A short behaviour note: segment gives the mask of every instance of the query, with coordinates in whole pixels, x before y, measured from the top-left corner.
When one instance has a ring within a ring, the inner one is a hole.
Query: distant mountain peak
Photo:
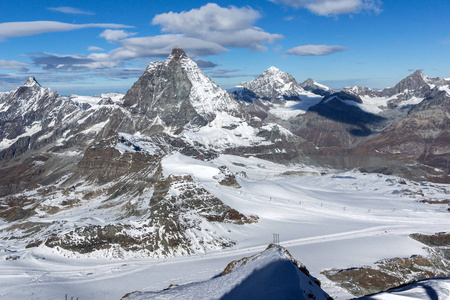
[[[29,76],[27,80],[23,85],[24,86],[36,86],[41,87],[41,86],[37,81],[34,76]]]
[[[237,99],[249,102],[253,102],[257,98],[268,100],[280,99],[291,100],[300,100],[300,94],[304,93],[304,91],[290,74],[284,72],[273,66],[272,66],[250,82],[240,83],[237,87],[246,89],[251,92],[252,96],[248,99],[247,95],[240,95],[236,94]]]
[[[302,84],[315,84],[316,82],[314,79],[310,78],[306,79]]]
[[[281,70],[273,66],[270,67],[265,71],[271,73],[275,73],[282,72]]]
[[[424,75],[424,73],[419,69],[415,71],[415,72],[410,75],[410,76],[415,75]]]
[[[322,96],[326,96],[330,95],[335,92],[330,88],[324,85],[317,82],[313,79],[309,78],[304,81],[305,82],[300,83],[300,86],[305,90]]]
[[[166,61],[170,61],[174,60],[179,61],[183,59],[187,59],[188,57],[184,50],[181,48],[178,47],[174,48],[169,56]]]

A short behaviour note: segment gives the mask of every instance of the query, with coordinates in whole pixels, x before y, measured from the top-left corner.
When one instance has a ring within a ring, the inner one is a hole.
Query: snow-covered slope
[[[426,255],[423,245],[408,237],[412,232],[435,233],[450,227],[450,221],[445,203],[449,192],[448,185],[409,181],[392,176],[354,172],[339,173],[298,165],[285,166],[254,158],[223,155],[211,161],[201,161],[176,153],[165,157],[162,163],[163,176],[192,177],[191,181],[227,205],[246,215],[258,215],[258,222],[244,225],[217,222],[197,224],[192,213],[185,220],[201,228],[203,232],[196,241],[206,240],[207,236],[224,237],[237,244],[227,250],[216,248],[205,248],[190,256],[159,258],[142,257],[139,253],[122,251],[118,245],[97,253],[84,254],[44,245],[24,247],[40,237],[50,239],[78,227],[95,225],[104,227],[113,221],[117,212],[121,215],[120,220],[113,222],[118,226],[127,226],[133,236],[145,234],[153,228],[141,226],[143,218],[138,212],[148,208],[153,190],[144,190],[142,196],[129,201],[100,198],[83,199],[78,197],[81,201],[57,205],[63,209],[50,215],[43,210],[39,214],[21,222],[16,226],[5,222],[1,224],[0,271],[4,285],[0,286],[0,296],[11,299],[41,299],[62,298],[66,295],[91,299],[118,299],[127,293],[135,291],[159,291],[173,284],[181,285],[210,279],[221,272],[230,261],[262,251],[272,240],[273,233],[280,234],[280,242],[295,257],[299,258],[312,274],[322,282],[322,288],[336,299],[348,299],[353,297],[320,274],[323,269],[371,265],[382,258],[409,257],[414,254]],[[78,185],[75,190],[49,197],[46,201],[54,206],[64,200],[68,202],[83,191],[95,191],[91,185]],[[226,165],[234,175],[241,188],[237,189],[219,184],[215,176],[220,175],[219,167]],[[171,188],[167,196],[190,192],[181,183],[176,190]],[[432,205],[419,202],[428,199],[438,204]],[[49,230],[35,231],[48,225]]]
[[[192,85],[189,97],[191,103],[197,112],[201,115],[213,115],[219,112],[234,112],[238,111],[239,107],[238,103],[223,89],[216,84],[200,70],[196,63],[185,54],[181,54],[181,58],[180,63],[182,68],[186,73]],[[171,60],[175,58],[176,54],[173,51],[164,64],[169,64]]]
[[[445,278],[440,278],[424,280],[412,283],[408,285],[371,296],[362,297],[356,299],[361,300],[413,300],[415,299],[420,300],[441,300],[450,299],[450,277]]]
[[[308,299],[327,300],[330,298],[320,287],[317,280],[311,276],[305,267],[293,258],[285,248],[275,245],[270,245],[266,250],[261,253],[230,263],[223,275],[206,281],[179,286],[160,292],[136,292],[123,299],[133,299],[137,300],[152,299],[268,299]]]

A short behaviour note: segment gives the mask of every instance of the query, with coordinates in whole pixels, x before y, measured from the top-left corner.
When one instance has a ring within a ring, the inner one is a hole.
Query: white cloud
[[[27,67],[29,65],[26,63],[16,61],[12,61],[0,60],[0,69],[17,70],[21,70]]]
[[[121,39],[123,39],[137,34],[136,33],[128,32],[127,32],[123,30],[115,30],[107,29],[101,33],[100,36],[101,37],[105,38],[108,42],[115,42]]]
[[[282,4],[290,6],[297,8],[304,8],[318,15],[325,16],[343,14],[355,13],[359,13],[363,11],[372,11],[375,13],[380,13],[381,9],[382,1],[380,0],[268,0],[275,3]]]
[[[30,57],[35,67],[40,67],[45,71],[68,72],[87,72],[93,70],[109,69],[123,66],[125,61],[143,58],[153,59],[157,57],[164,58],[171,52],[174,47],[182,47],[192,57],[223,53],[229,50],[217,44],[193,38],[184,37],[183,35],[168,34],[152,37],[139,37],[122,39],[117,41],[119,47],[107,53],[100,53],[96,52],[88,55],[63,55],[48,53],[38,53]],[[212,67],[211,62],[208,66]],[[203,60],[201,63],[207,62]]]
[[[96,46],[89,46],[88,49],[88,51],[104,51],[104,49]]]
[[[93,70],[119,67],[123,65],[123,62],[115,60],[111,60],[107,54],[103,53],[93,53],[87,56],[83,55],[63,55],[48,53],[41,53],[30,57],[33,62],[33,66],[40,67],[45,71],[70,72],[85,72]]]
[[[49,7],[46,9],[53,11],[59,12],[67,14],[73,14],[90,15],[95,15],[95,13],[90,11],[84,11],[80,9],[72,7]]]
[[[305,46],[301,46],[295,47],[286,51],[285,54],[291,55],[308,56],[321,56],[333,54],[333,53],[343,51],[348,49],[346,48],[341,46],[333,45],[303,45]]]
[[[130,38],[118,41],[120,47],[109,52],[108,55],[112,60],[129,60],[138,58],[165,57],[171,52],[174,47],[181,47],[191,56],[201,56],[219,54],[228,51],[227,49],[216,43],[199,39],[187,37],[180,34],[167,34],[150,37],[140,37]]]
[[[249,7],[245,7],[239,8],[232,6],[228,8],[224,8],[214,3],[210,3],[197,9],[193,9],[189,11],[185,11],[178,13],[171,12],[157,15],[153,19],[152,24],[162,26],[162,31],[175,34],[182,34],[187,37],[195,38],[216,43],[224,47],[233,47],[244,48],[248,47],[254,50],[265,50],[264,44],[272,43],[276,40],[284,37],[279,34],[273,34],[266,32],[262,29],[252,25],[262,16],[259,12]]]
[[[76,30],[88,28],[130,28],[133,26],[130,26],[119,24],[89,23],[91,24],[74,24],[51,21],[33,21],[29,22],[14,22],[0,23],[0,41],[1,41],[7,38],[16,37],[20,37],[36,35],[44,33],[53,32],[59,32]]]

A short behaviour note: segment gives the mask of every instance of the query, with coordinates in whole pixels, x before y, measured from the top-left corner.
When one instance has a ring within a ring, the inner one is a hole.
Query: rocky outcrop
[[[219,249],[233,246],[236,242],[205,229],[204,223],[230,223],[240,225],[257,222],[258,218],[254,216],[246,216],[228,206],[194,182],[191,176],[170,176],[156,182],[153,187],[154,191],[148,206],[139,214],[145,217],[132,224],[111,224],[103,226],[95,225],[76,228],[72,231],[48,238],[44,243],[49,247],[58,247],[68,250],[83,253],[108,250],[107,253],[120,253],[124,251],[138,252],[145,255],[156,256],[188,255],[213,249]]]
[[[450,242],[448,233],[439,233],[434,235],[413,234],[409,236],[427,245],[428,256],[414,255],[408,258],[397,258],[385,259],[375,262],[376,267],[359,267],[337,270],[335,269],[322,272],[326,277],[335,282],[356,296],[362,296],[377,293],[383,291],[416,281],[429,278],[448,277],[450,274]]]

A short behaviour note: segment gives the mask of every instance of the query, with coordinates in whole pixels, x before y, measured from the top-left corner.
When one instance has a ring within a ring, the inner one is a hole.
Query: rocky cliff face
[[[368,142],[366,146],[381,152],[393,154],[399,157],[407,157],[437,168],[450,172],[449,165],[450,151],[450,147],[449,143],[450,139],[450,95],[443,91],[434,90],[430,95],[412,109],[406,117],[394,125],[387,128],[376,138]]]

